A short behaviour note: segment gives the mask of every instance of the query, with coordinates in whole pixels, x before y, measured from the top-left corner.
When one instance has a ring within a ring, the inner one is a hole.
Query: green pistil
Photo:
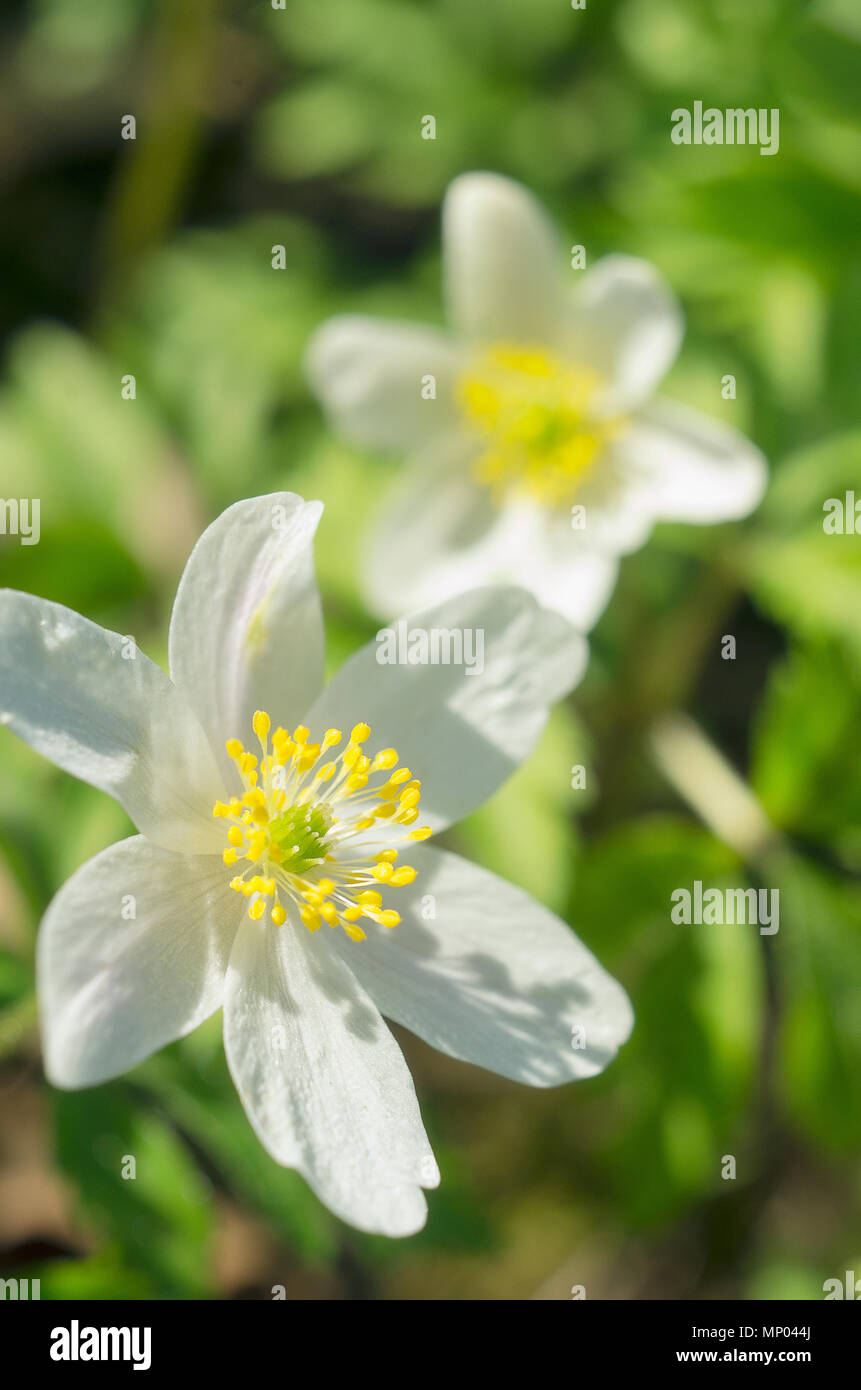
[[[294,805],[268,824],[268,831],[270,838],[282,852],[284,856],[281,867],[295,874],[302,874],[325,860],[328,850],[326,837],[333,821],[332,811],[324,802],[308,805]]]

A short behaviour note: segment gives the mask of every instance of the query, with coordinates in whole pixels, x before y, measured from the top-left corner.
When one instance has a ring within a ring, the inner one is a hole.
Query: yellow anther
[[[426,826],[417,828],[409,833],[409,838],[415,841],[422,841],[432,836],[433,832],[431,827]]]
[[[307,744],[298,760],[297,765],[300,772],[305,772],[311,767],[320,755],[321,748],[320,744]]]
[[[392,886],[402,886],[410,883],[414,881],[416,877],[416,868],[406,865],[397,869],[393,874],[389,881]]]
[[[374,757],[371,770],[374,771],[391,769],[396,766],[398,759],[397,751],[393,748],[388,748],[381,751]]]
[[[256,921],[266,920],[267,909],[276,927],[290,921],[286,893],[297,908],[302,924],[313,933],[323,924],[342,927],[354,941],[366,939],[357,922],[363,915],[388,927],[398,924],[399,913],[383,908],[381,893],[365,888],[369,881],[396,887],[413,882],[417,871],[408,865],[396,869],[397,849],[373,850],[355,837],[389,819],[404,827],[416,819],[421,784],[406,767],[398,768],[396,749],[383,749],[371,760],[360,745],[371,736],[370,725],[357,723],[340,757],[318,767],[322,754],[344,740],[341,730],[327,729],[320,742],[311,742],[309,729],[299,724],[292,734],[280,726],[273,731],[267,711],[257,710],[251,721],[261,749],[259,760],[235,739],[225,745],[239,767],[246,788],[242,795],[214,803],[213,815],[232,821],[226,829],[228,846],[222,853],[226,865],[243,859],[244,871],[231,880],[231,889],[250,899],[249,914]],[[328,799],[318,788],[329,782],[336,783]],[[380,786],[369,783],[375,772],[389,779]],[[324,862],[328,875],[313,877]],[[260,869],[249,877],[252,865]]]
[[[477,443],[472,471],[479,482],[489,486],[500,503],[508,493],[525,494],[551,507],[566,507],[607,446],[625,425],[621,419],[599,417],[595,410],[604,383],[598,373],[539,347],[499,342],[486,346],[456,384],[455,396]]]

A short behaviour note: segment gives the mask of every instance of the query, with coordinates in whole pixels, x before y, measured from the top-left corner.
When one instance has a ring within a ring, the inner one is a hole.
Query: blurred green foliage
[[[402,1034],[444,1177],[425,1232],[405,1244],[360,1237],[329,1217],[297,1176],[270,1163],[244,1119],[223,1062],[217,1019],[109,1087],[39,1101],[45,1194],[63,1191],[64,1222],[38,1203],[26,1229],[6,1223],[4,1267],[29,1260],[48,1297],[199,1297],[287,1288],[289,1297],[565,1297],[575,1281],[596,1297],[822,1297],[822,1280],[859,1266],[861,1098],[861,536],[823,533],[823,502],[861,488],[857,332],[861,293],[861,25],[855,0],[619,0],[572,11],[564,0],[289,0],[285,11],[237,0],[44,0],[8,10],[1,178],[8,291],[0,312],[0,495],[42,498],[42,543],[29,549],[0,537],[0,582],[61,601],[138,640],[162,660],[170,601],[186,554],[204,524],[237,497],[286,486],[327,503],[317,551],[333,668],[375,630],[356,593],[355,537],[393,471],[390,461],[351,453],[328,435],[301,378],[301,353],[310,328],[331,312],[351,309],[440,321],[438,205],[450,177],[485,166],[520,177],[549,204],[571,243],[649,256],[684,300],[689,331],[667,391],[746,430],[769,455],[774,480],[762,509],[745,525],[714,530],[663,526],[647,549],[625,561],[617,593],[593,636],[590,672],[569,706],[556,710],[534,759],[448,840],[560,911],[630,991],[638,1019],[632,1040],[605,1076],[558,1093],[530,1093],[444,1060]],[[32,1001],[35,928],[50,896],[79,862],[130,830],[122,811],[4,737],[0,804],[0,1176],[14,1169],[19,1097],[40,1091]],[[648,733],[661,713],[685,708],[754,789],[780,836],[767,856],[744,863],[682,803],[651,762]],[[695,881],[781,888],[781,932],[770,939],[747,927],[677,928],[668,917],[671,890]],[[669,112],[692,103],[780,108],[780,151],[673,146]],[[138,113],[137,145],[119,140],[120,116]],[[738,635],[737,661],[719,660],[722,633]],[[723,374],[737,375],[738,400],[721,400]],[[571,791],[573,765],[587,767],[587,790]],[[273,244],[286,246],[286,270],[270,269]],[[137,1156],[136,1181],[118,1176],[126,1154]],[[724,1154],[738,1159],[736,1181],[721,1180]],[[436,141],[419,138],[425,114],[437,119]],[[135,402],[120,395],[124,375],[136,376]]]

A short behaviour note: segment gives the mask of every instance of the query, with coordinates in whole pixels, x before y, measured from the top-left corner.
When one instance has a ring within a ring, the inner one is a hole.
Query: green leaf
[[[632,1037],[595,1089],[612,1092],[617,1127],[605,1160],[616,1200],[634,1224],[654,1222],[721,1188],[720,1155],[742,1150],[744,1109],[748,1101],[762,1032],[762,981],[757,929],[749,925],[677,925],[671,921],[672,892],[701,880],[705,886],[746,886],[743,874],[730,852],[698,827],[675,818],[654,816],[624,827],[589,845],[582,853],[570,917],[580,935],[604,963],[621,976],[631,998],[636,1018]]]
[[[79,1093],[54,1092],[58,1156],[64,1174],[75,1186],[87,1216],[108,1241],[120,1246],[126,1265],[141,1268],[151,1277],[163,1297],[203,1297],[212,1291],[209,1254],[212,1221],[210,1188],[174,1131],[159,1115],[132,1102],[124,1086],[112,1083]]]
[[[856,490],[861,501],[861,432],[829,439],[792,457],[777,470],[759,519],[765,534],[751,543],[747,558],[748,575],[754,597],[769,615],[807,640],[818,640],[827,635],[845,641],[854,653],[861,652],[861,533],[828,534],[824,528],[830,498],[840,501],[845,510],[846,494]]]
[[[828,872],[787,851],[770,866],[770,880],[780,891],[780,933],[774,939],[783,994],[781,1037],[781,1074],[784,1106],[802,1128],[826,1150],[835,1154],[853,1152],[861,1129],[861,886],[841,881]]]
[[[861,687],[858,666],[837,643],[818,642],[798,649],[774,668],[758,715],[751,770],[751,783],[773,822],[782,829],[839,843],[846,830],[861,826]]]
[[[193,1038],[150,1059],[135,1075],[160,1100],[178,1125],[201,1147],[235,1196],[269,1221],[281,1238],[302,1257],[316,1264],[330,1261],[335,1253],[337,1224],[296,1171],[279,1166],[264,1149],[244,1113],[224,1061],[219,1035],[203,1029]]]

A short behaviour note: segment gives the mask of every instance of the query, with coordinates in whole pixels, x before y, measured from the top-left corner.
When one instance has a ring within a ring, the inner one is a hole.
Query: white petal
[[[135,647],[134,641],[99,627],[68,608],[20,592],[0,590],[0,722],[61,768],[116,797],[140,830],[157,843],[174,850],[213,852],[221,842],[211,817],[212,803],[223,793],[223,783],[203,731],[182,694],[161,670]]]
[[[570,515],[517,501],[507,507],[503,524],[498,527],[495,544],[494,568],[498,577],[504,564],[507,577],[530,591],[543,607],[560,614],[582,632],[587,632],[599,619],[611,597],[618,576],[619,562],[614,554],[597,548],[584,538],[584,533],[572,528]]]
[[[441,602],[473,588],[494,584],[515,584],[530,591],[544,607],[559,613],[581,631],[588,631],[602,614],[615,585],[619,565],[613,554],[585,543],[581,533],[572,529],[570,516],[514,501],[502,510],[492,502],[488,490],[474,486],[463,466],[448,469],[429,482],[423,465],[408,470],[386,500],[364,548],[362,581],[365,598],[371,610],[384,617]]]
[[[256,708],[267,710],[276,724],[291,725],[300,719],[319,689],[322,678],[324,643],[323,622],[313,563],[313,536],[323,508],[286,491],[239,502],[222,513],[203,534],[191,554],[177,591],[170,628],[170,661],[172,677],[185,691],[220,758],[225,758],[223,743],[229,737],[252,740],[251,719]]]
[[[634,502],[654,518],[707,524],[739,519],[749,514],[760,502],[767,482],[767,466],[761,452],[739,432],[717,420],[673,402],[659,400],[635,417],[613,449],[627,473]]]
[[[655,518],[642,488],[636,485],[637,475],[629,457],[614,447],[606,447],[596,460],[592,469],[582,482],[579,495],[585,514],[585,527],[577,533],[584,545],[594,552],[615,557],[633,552],[646,543],[653,529]]]
[[[446,292],[453,324],[467,339],[549,345],[558,341],[562,322],[561,301],[565,286],[561,243],[557,231],[539,203],[521,184],[490,172],[462,174],[450,184],[443,206],[443,251]]]
[[[393,930],[369,925],[366,942],[337,944],[339,950],[384,1015],[413,1031],[438,1050],[523,1083],[546,1088],[603,1071],[629,1035],[634,1017],[626,994],[567,925],[520,890],[459,857],[424,847],[409,855],[419,874],[411,886],[391,893],[403,920]],[[435,915],[427,919],[429,900]]]
[[[314,732],[333,726],[345,730],[363,720],[373,728],[368,754],[392,745],[422,784],[419,824],[439,828],[459,819],[484,801],[531,751],[543,728],[550,706],[574,687],[586,668],[586,641],[560,616],[540,608],[525,590],[500,586],[470,592],[392,624],[393,637],[368,643],[341,668],[305,720]],[[430,659],[426,664],[400,663],[400,654],[409,652],[410,633],[425,634]],[[458,658],[462,664],[445,664],[445,656]],[[436,653],[430,641],[437,633]]]
[[[46,1073],[54,1085],[70,1089],[97,1084],[124,1072],[166,1044],[194,1029],[222,1003],[224,978],[232,940],[245,905],[228,887],[228,873],[217,857],[175,855],[150,844],[146,837],[135,837],[112,846],[82,866],[57,894],[47,909],[39,934],[37,968]]]
[[[575,297],[573,319],[568,336],[569,355],[600,373],[609,384],[605,404],[608,410],[630,409],[648,397],[667,371],[678,353],[684,330],[683,314],[671,290],[657,271],[646,261],[620,255],[606,256],[585,274],[580,293]]]
[[[421,1188],[435,1186],[440,1178],[421,1120],[412,1080],[402,1054],[375,1006],[320,932],[315,938],[296,922],[277,930],[246,920],[235,941],[226,982],[224,1020],[226,1056],[243,1105],[260,1140],[278,1162],[299,1170],[323,1202],[339,1217],[361,1229],[393,1236],[412,1234],[424,1224],[427,1208]]]
[[[312,387],[336,429],[360,444],[387,449],[411,450],[451,426],[454,416],[453,386],[460,363],[459,353],[449,338],[438,330],[420,325],[347,314],[326,321],[314,334],[307,349],[306,370]],[[426,377],[434,377],[436,397],[424,400],[421,392]]]
[[[364,595],[371,610],[385,617],[425,607],[502,578],[512,583],[515,577],[507,567],[499,574],[499,549],[495,539],[501,516],[487,489],[475,486],[468,469],[472,446],[453,437],[444,442],[432,474],[423,457],[406,469],[387,495],[362,547],[362,580]]]

